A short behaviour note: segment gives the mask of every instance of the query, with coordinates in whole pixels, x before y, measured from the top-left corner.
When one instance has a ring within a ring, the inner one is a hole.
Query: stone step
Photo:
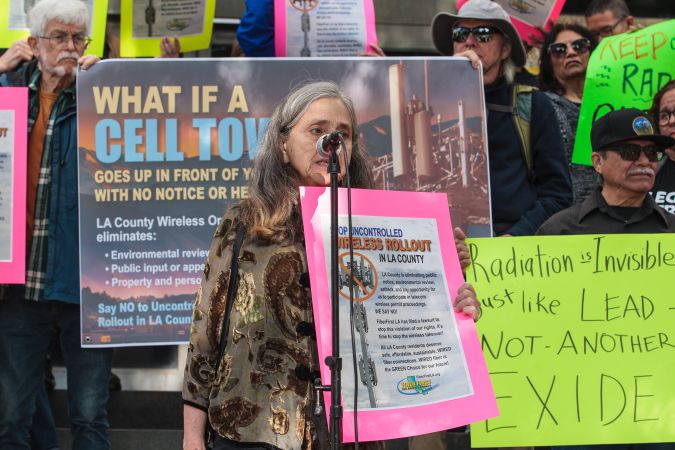
[[[181,393],[172,391],[123,391],[111,392],[108,407],[108,414],[111,427],[110,434],[112,450],[170,450],[182,448],[182,408]],[[61,449],[70,449],[71,440],[67,407],[66,391],[57,389],[48,393],[57,426]],[[448,449],[457,450],[467,450],[471,449],[469,433],[457,430],[449,432]],[[407,439],[400,439],[387,442],[386,450],[408,450]]]
[[[182,418],[182,401],[180,392],[164,391],[128,391],[111,392],[108,404],[108,418],[111,428],[118,429],[167,430],[182,430],[183,423]],[[66,390],[55,390],[48,393],[57,427],[67,429],[70,425],[68,415]]]
[[[182,430],[176,430],[130,429],[112,429],[109,431],[112,450],[180,450],[182,447]],[[450,433],[448,450],[467,450],[471,449],[468,435],[461,433]],[[72,439],[69,429],[60,428],[57,430],[60,448],[67,449],[71,447]],[[386,450],[408,450],[407,439],[398,439],[387,442]]]
[[[131,429],[115,429],[109,431],[112,450],[182,450],[182,430]],[[61,428],[57,428],[59,443],[61,449],[70,449],[72,442],[71,434],[69,429]]]

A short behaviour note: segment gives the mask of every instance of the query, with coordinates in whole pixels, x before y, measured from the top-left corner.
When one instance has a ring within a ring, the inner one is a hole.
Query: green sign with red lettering
[[[646,235],[591,235],[477,239],[469,241],[472,262],[465,279],[474,285],[482,306],[483,316],[477,325],[501,416],[471,425],[472,447],[494,447],[675,442],[675,385],[673,381],[675,364],[675,234],[665,233]]]
[[[650,108],[654,95],[669,81],[675,77],[675,20],[669,20],[637,31],[604,38],[592,54],[588,66],[573,155],[573,163],[591,165],[591,155],[590,131],[593,122],[608,112],[624,108],[636,108],[646,110]]]

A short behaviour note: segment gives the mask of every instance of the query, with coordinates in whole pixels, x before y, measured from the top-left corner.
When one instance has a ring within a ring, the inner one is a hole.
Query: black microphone
[[[340,153],[342,146],[342,139],[340,131],[334,131],[320,137],[317,141],[316,146],[316,150],[319,155],[323,157],[328,157],[330,153],[335,152]]]

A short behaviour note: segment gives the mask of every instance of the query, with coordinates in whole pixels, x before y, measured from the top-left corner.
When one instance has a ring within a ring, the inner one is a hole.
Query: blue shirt
[[[275,56],[274,39],[274,9],[273,0],[246,0],[246,10],[242,18],[236,34],[238,42],[244,53],[248,57],[264,57]]]

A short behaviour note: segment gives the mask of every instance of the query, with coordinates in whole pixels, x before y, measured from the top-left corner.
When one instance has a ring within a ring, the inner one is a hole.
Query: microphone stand
[[[340,171],[338,155],[338,151],[334,150],[329,153],[328,172],[330,176],[331,216],[331,300],[332,322],[332,355],[326,357],[325,362],[331,372],[331,380],[329,386],[320,385],[320,379],[315,387],[319,391],[331,391],[331,403],[329,415],[330,421],[330,450],[340,450],[342,438],[342,427],[343,411],[341,397],[341,379],[342,361],[340,357],[339,326],[339,292],[338,241],[338,175]]]

